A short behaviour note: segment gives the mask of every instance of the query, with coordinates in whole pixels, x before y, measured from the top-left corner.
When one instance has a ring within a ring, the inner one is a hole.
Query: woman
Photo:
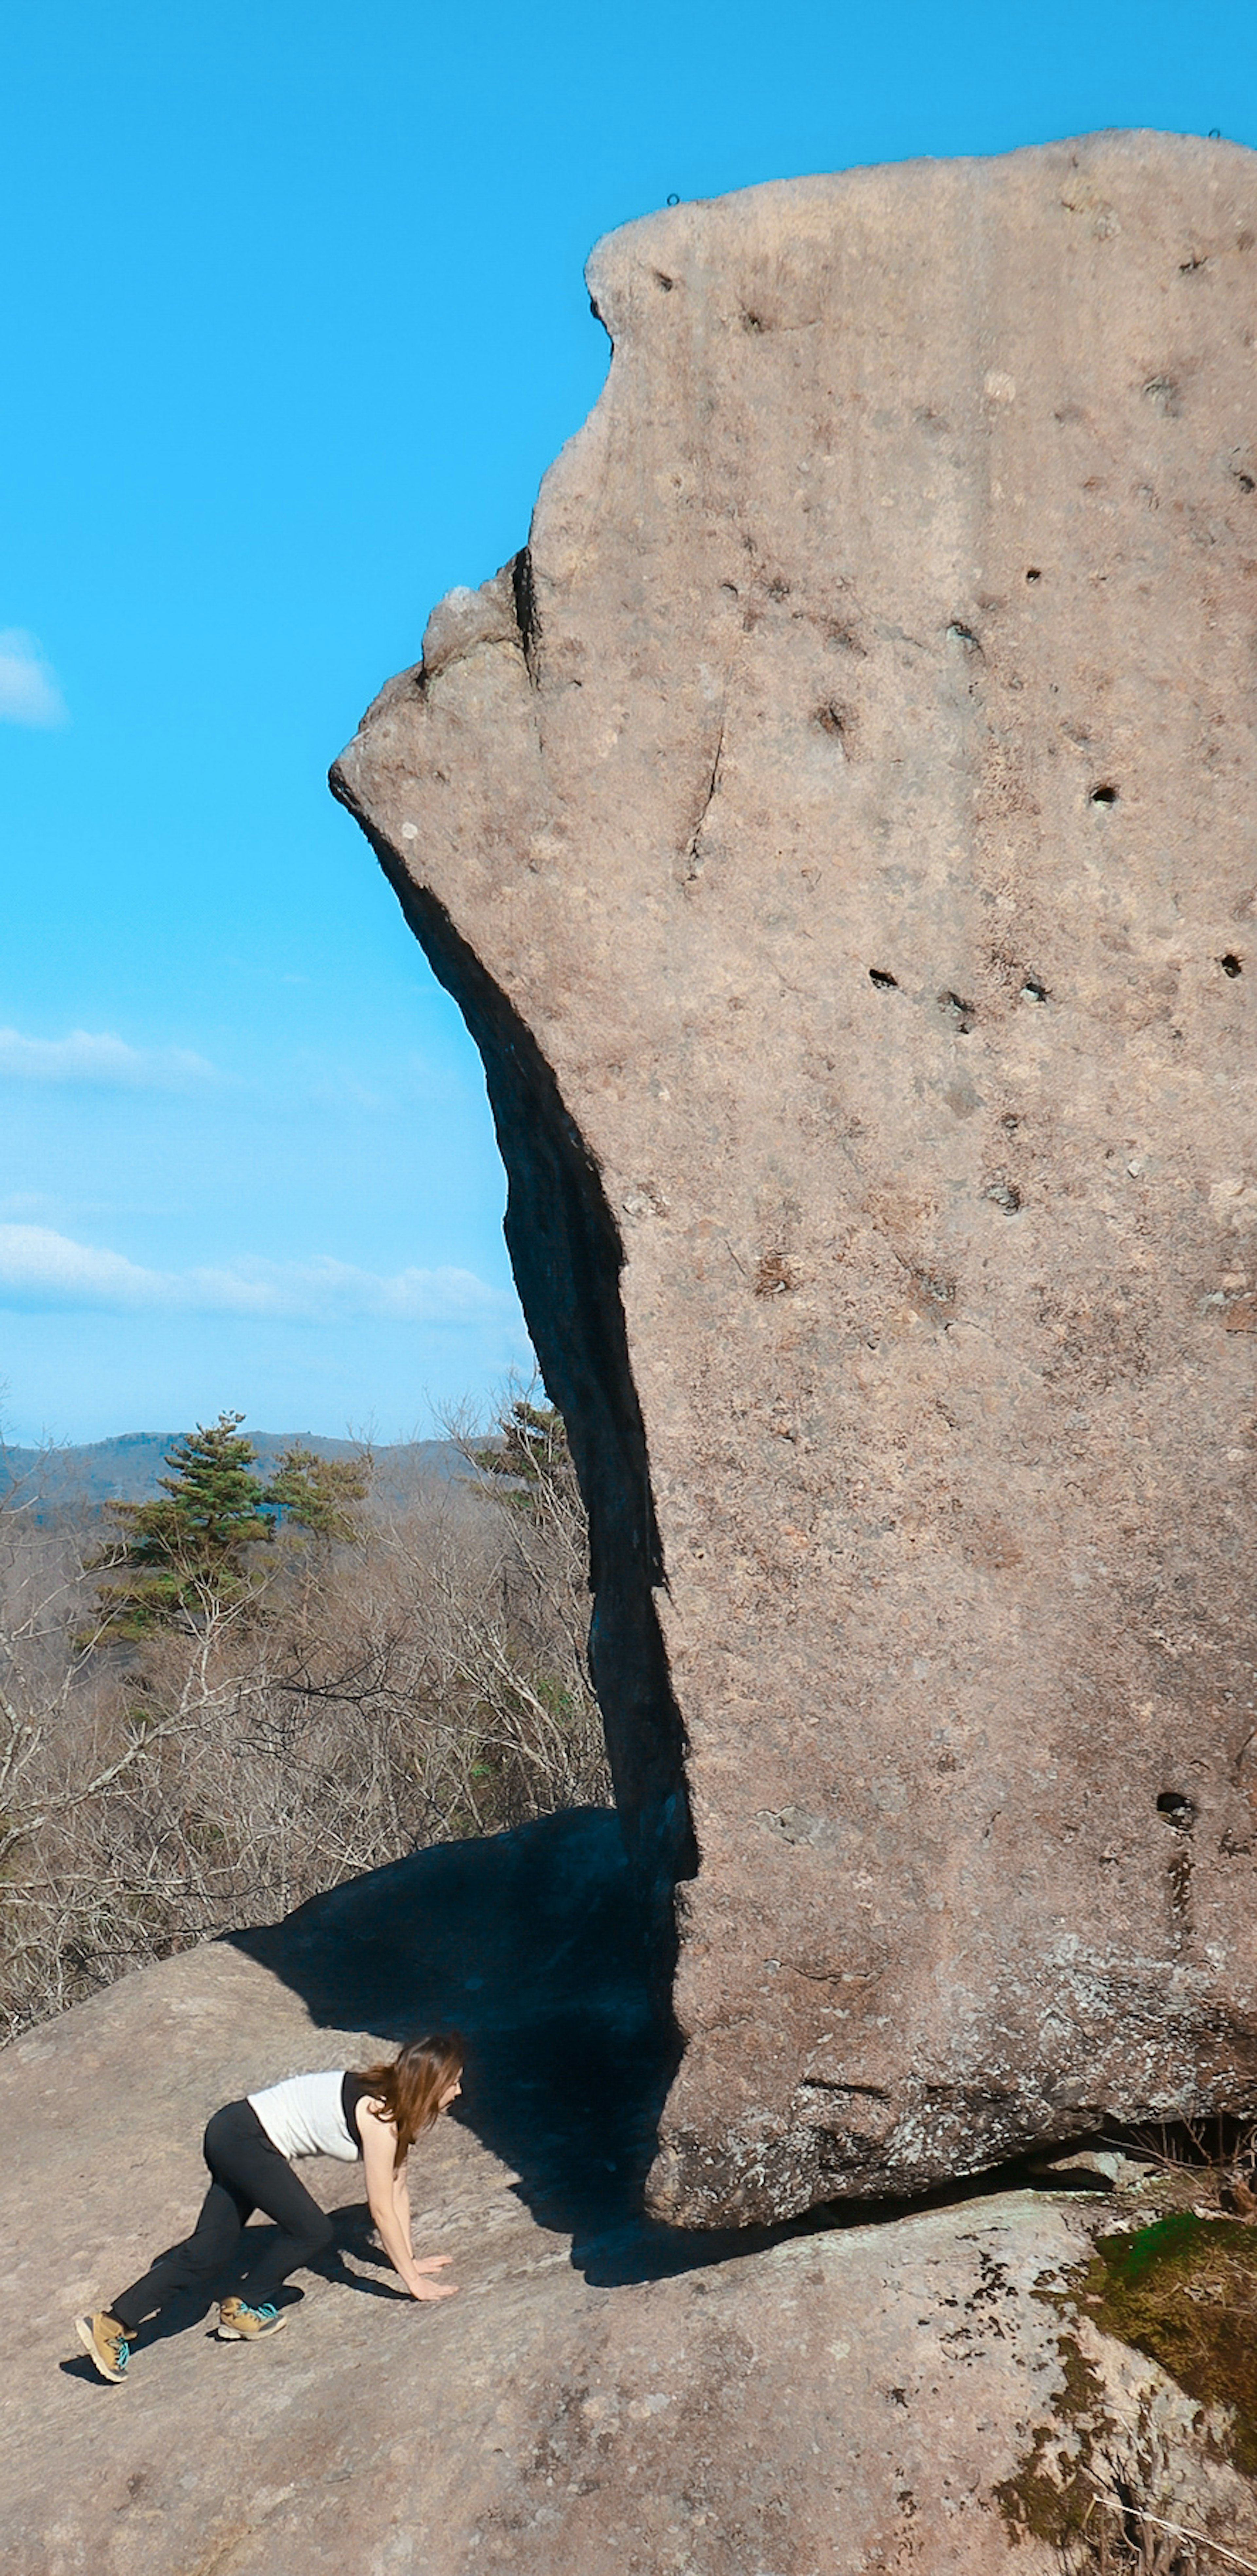
[[[280,2330],[287,2320],[275,2311],[274,2294],[292,2271],[324,2253],[333,2241],[332,2223],[293,2170],[293,2159],[323,2153],[345,2162],[362,2158],[370,2214],[393,2267],[413,2299],[427,2301],[452,2296],[457,2285],[438,2285],[429,2277],[452,2259],[443,2254],[416,2261],[412,2254],[406,2159],[411,2144],[460,2094],[464,2052],[458,2039],[439,2035],[405,2044],[391,2063],[290,2078],[218,2110],[206,2127],[203,2152],[212,2179],[194,2231],[186,2241],[161,2256],[144,2276],[102,2310],[76,2319],[77,2333],[102,2378],[122,2383],[138,2327],[180,2291],[204,2289],[239,2250],[242,2232],[254,2208],[276,2221],[281,2233],[246,2270],[240,2293],[220,2300],[218,2334],[221,2341],[253,2340]]]

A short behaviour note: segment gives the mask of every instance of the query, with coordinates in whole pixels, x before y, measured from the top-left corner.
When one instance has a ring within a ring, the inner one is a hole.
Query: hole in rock
[[[1118,790],[1114,785],[1101,783],[1093,788],[1090,795],[1091,805],[1110,809],[1118,800]]]
[[[958,1034],[964,1035],[970,1033],[976,1014],[975,1007],[952,990],[946,989],[938,996],[940,1006],[957,1025]]]
[[[1227,952],[1219,961],[1224,972],[1228,977],[1233,979],[1239,977],[1242,972],[1241,959],[1233,952]]]
[[[1156,1811],[1174,1828],[1181,1831],[1189,1830],[1195,1821],[1197,1810],[1194,1802],[1186,1793],[1174,1791],[1163,1791],[1156,1798]]]
[[[817,708],[815,720],[822,731],[841,743],[844,738],[848,719],[843,708],[831,702]]]
[[[1028,584],[1037,584],[1042,578],[1041,569],[1037,567],[1031,567],[1026,570],[1025,578]]]
[[[946,633],[949,640],[962,644],[967,651],[980,653],[982,648],[979,638],[973,630],[959,620],[953,620],[947,625]]]
[[[1018,1213],[1022,1205],[1021,1193],[1016,1186],[1002,1178],[997,1178],[986,1187],[983,1194],[986,1199],[997,1206],[1007,1215]]]
[[[877,989],[882,990],[898,989],[897,980],[890,972],[870,967],[868,971],[870,980]]]
[[[1257,489],[1257,482],[1253,476],[1245,471],[1238,471],[1234,478],[1242,491],[1250,493]]]
[[[655,281],[662,292],[672,292],[675,281],[671,277],[660,271],[654,271]]]
[[[1047,988],[1040,982],[1032,978],[1027,978],[1021,989],[1022,998],[1040,1004],[1045,1003],[1049,999]]]

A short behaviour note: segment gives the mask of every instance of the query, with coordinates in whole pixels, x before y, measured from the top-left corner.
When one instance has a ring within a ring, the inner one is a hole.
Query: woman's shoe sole
[[[217,2329],[217,2339],[225,2341],[236,2341],[251,2342],[259,2340],[284,2328],[287,2320],[281,2316],[269,2321],[264,2328],[252,2332],[230,2325],[220,2324]]]

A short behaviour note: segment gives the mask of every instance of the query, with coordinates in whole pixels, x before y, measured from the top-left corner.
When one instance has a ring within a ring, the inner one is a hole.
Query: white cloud
[[[513,1297],[459,1268],[410,1269],[384,1277],[323,1256],[305,1263],[277,1263],[251,1257],[225,1268],[201,1267],[182,1272],[151,1271],[105,1249],[79,1244],[45,1227],[0,1223],[0,1302],[27,1307],[70,1307],[120,1312],[179,1311],[329,1322],[356,1316],[429,1324],[465,1324],[509,1320],[516,1312]]]
[[[182,1049],[136,1049],[112,1034],[76,1030],[64,1038],[49,1040],[30,1038],[11,1028],[0,1028],[0,1076],[44,1082],[70,1082],[129,1088],[170,1088],[215,1078],[215,1067],[194,1052]]]
[[[68,722],[68,712],[55,674],[45,658],[35,637],[22,629],[0,630],[0,720],[35,728],[55,727]]]
[[[25,1302],[47,1298],[50,1302],[131,1307],[163,1301],[150,1293],[159,1283],[159,1274],[143,1271],[123,1257],[78,1244],[44,1227],[5,1223],[0,1226],[0,1292]]]

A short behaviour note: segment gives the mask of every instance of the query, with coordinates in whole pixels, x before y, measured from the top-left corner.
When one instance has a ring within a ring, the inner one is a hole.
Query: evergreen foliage
[[[377,1513],[355,1508],[373,1467],[368,1453],[328,1466],[294,1441],[267,1493],[236,1413],[174,1444],[160,1494],[113,1511],[114,1542],[81,1555],[73,1526],[41,1522],[0,1496],[0,2040],[91,1992],[125,1970],[212,1934],[288,1912],[321,1889],[435,1842],[496,1832],[535,1816],[610,1799],[605,1746],[586,1664],[588,1548],[578,1489],[558,1416],[543,1404],[507,1408],[495,1439],[467,1431],[463,1455],[482,1454],[482,1473],[440,1484],[421,1471]],[[355,1515],[351,1545],[335,1534]]]
[[[534,1513],[544,1491],[555,1482],[575,1493],[576,1482],[562,1414],[552,1405],[537,1406],[524,1399],[515,1399],[499,1418],[499,1436],[493,1447],[468,1445],[465,1453],[481,1473],[495,1480],[504,1500],[527,1512]]]
[[[167,1462],[173,1472],[160,1479],[161,1496],[147,1503],[113,1503],[109,1508],[118,1532],[92,1563],[111,1578],[100,1588],[99,1607],[104,1621],[116,1633],[137,1639],[160,1627],[194,1622],[208,1610],[238,1600],[248,1587],[246,1550],[273,1539],[274,1525],[265,1488],[254,1472],[255,1452],[249,1439],[240,1433],[241,1413],[224,1412],[212,1426],[200,1425],[170,1451]]]
[[[285,1519],[316,1536],[330,1540],[348,1541],[358,1535],[352,1507],[366,1499],[370,1477],[370,1457],[365,1452],[352,1459],[323,1458],[302,1444],[293,1444],[282,1454],[267,1492],[267,1502]]]

